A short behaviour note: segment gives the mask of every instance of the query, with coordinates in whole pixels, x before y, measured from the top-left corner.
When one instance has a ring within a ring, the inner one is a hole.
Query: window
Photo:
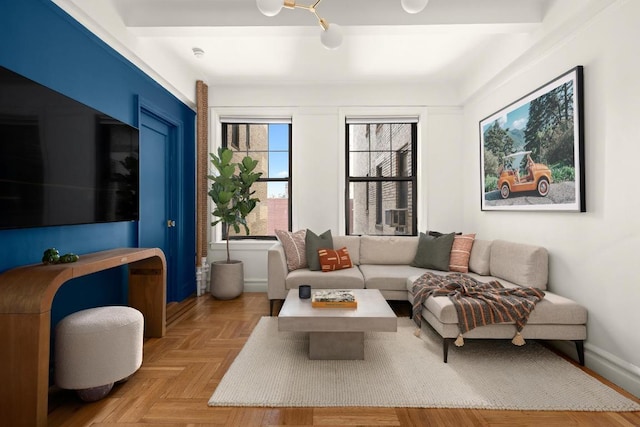
[[[222,227],[222,238],[227,240],[227,232],[230,239],[251,238],[275,238],[275,229],[291,230],[291,166],[290,162],[291,142],[291,121],[276,120],[270,121],[265,120],[253,121],[228,119],[222,118],[221,122],[222,130],[222,146],[234,151],[234,161],[238,162],[247,155],[258,161],[257,172],[262,172],[262,176],[253,187],[256,191],[255,196],[261,200],[247,218],[247,223],[250,230],[250,236],[246,235],[243,228],[237,234],[233,229],[227,230],[226,225]]]
[[[346,215],[347,226],[346,235],[416,235],[417,218],[416,213],[416,165],[414,160],[417,146],[417,120],[404,118],[400,121],[390,120],[362,121],[347,118],[346,131],[346,182],[347,186]]]

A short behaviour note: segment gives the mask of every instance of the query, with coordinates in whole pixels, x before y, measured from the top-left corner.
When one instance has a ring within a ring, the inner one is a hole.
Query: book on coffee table
[[[357,308],[357,301],[353,292],[349,290],[318,290],[313,292],[311,305],[315,308]]]

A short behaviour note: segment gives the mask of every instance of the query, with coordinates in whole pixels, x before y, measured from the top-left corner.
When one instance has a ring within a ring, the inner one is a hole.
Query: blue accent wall
[[[182,300],[195,289],[195,112],[152,79],[86,29],[49,0],[4,1],[0,2],[0,65],[14,71],[133,126],[138,126],[138,97],[143,98],[182,124],[179,150],[183,165],[183,176],[177,189],[180,209],[176,219],[182,228],[178,251],[182,257],[176,269],[176,279],[182,291],[172,299]],[[0,273],[17,266],[40,262],[44,249],[55,246],[62,253],[72,252],[80,254],[120,247],[136,247],[138,243],[138,222],[120,222],[114,223],[35,228],[12,230],[0,230]],[[68,313],[90,306],[126,303],[126,276],[120,268],[73,280],[63,286],[54,301],[52,324]]]

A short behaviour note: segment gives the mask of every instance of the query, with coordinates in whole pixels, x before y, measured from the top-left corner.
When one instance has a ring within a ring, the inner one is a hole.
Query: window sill
[[[249,239],[244,239],[240,240],[230,240],[229,245],[232,250],[234,249],[250,251],[263,251],[268,249],[275,244],[277,240]],[[213,250],[218,250],[222,249],[226,250],[226,239],[221,241],[211,242],[209,244],[209,248]]]

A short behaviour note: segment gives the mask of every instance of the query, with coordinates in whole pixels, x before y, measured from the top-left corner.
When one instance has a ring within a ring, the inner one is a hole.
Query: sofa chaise
[[[427,271],[439,274],[446,274],[450,272],[421,268],[412,266],[418,247],[419,238],[414,236],[333,236],[333,248],[347,248],[353,267],[329,272],[317,271],[301,268],[289,271],[282,242],[275,243],[268,251],[268,292],[271,314],[276,300],[284,300],[289,290],[306,283],[313,288],[332,289],[378,289],[387,300],[406,300],[413,303],[414,297],[412,291],[414,281]],[[586,338],[587,309],[577,303],[548,290],[548,253],[544,247],[500,240],[489,240],[475,239],[468,259],[468,275],[482,282],[497,280],[505,287],[535,287],[545,291],[545,297],[537,303],[521,333],[524,339],[569,340],[575,343],[580,365],[584,365],[584,352],[583,343]],[[458,318],[454,305],[448,298],[430,297],[425,300],[421,308],[422,317],[443,339],[443,359],[446,364],[449,344],[459,335]],[[514,335],[514,323],[500,323],[475,328],[462,335],[466,339],[511,339]]]

